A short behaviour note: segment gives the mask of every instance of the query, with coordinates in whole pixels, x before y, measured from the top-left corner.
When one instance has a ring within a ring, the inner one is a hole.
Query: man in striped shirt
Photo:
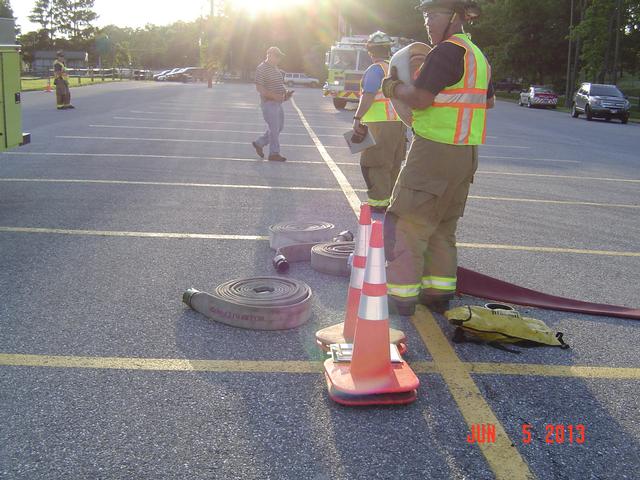
[[[290,98],[293,92],[285,90],[283,72],[277,67],[285,54],[277,47],[273,46],[268,49],[266,59],[257,68],[255,78],[256,88],[260,95],[263,117],[268,126],[266,132],[252,143],[258,155],[264,159],[263,148],[269,144],[269,161],[283,161],[287,159],[280,155],[279,135],[284,126],[284,115],[282,103]]]

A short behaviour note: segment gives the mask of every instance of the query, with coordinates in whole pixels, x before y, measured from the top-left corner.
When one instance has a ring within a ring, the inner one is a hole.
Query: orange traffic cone
[[[51,83],[49,78],[47,81],[47,84],[44,89],[47,92],[52,92]]]
[[[341,345],[331,345],[332,357],[324,361],[325,374],[331,398],[339,403],[347,405],[398,404],[409,403],[416,399],[419,380],[407,363],[397,353],[392,364],[391,351],[396,347],[390,344],[384,246],[381,222],[373,221],[372,230],[353,345],[353,352],[350,359],[340,358]]]
[[[351,271],[350,284],[348,290],[346,312],[344,322],[316,331],[316,342],[325,351],[329,351],[329,345],[334,344],[353,343],[354,336],[356,329],[357,317],[364,277],[371,229],[371,212],[370,207],[366,202],[361,205],[356,244]],[[397,344],[401,354],[406,351],[406,337],[403,331],[390,329],[390,335],[391,343]]]

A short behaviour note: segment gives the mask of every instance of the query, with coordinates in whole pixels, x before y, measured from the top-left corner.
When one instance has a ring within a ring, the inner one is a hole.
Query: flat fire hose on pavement
[[[553,310],[572,312],[593,315],[624,318],[640,320],[640,309],[634,309],[625,307],[585,302],[551,295],[518,286],[462,267],[458,267],[457,274],[457,292],[472,296],[521,305]]]
[[[216,287],[212,294],[190,288],[183,295],[183,302],[193,309],[214,320],[236,327],[261,330],[279,330],[296,328],[308,321],[311,316],[311,301],[312,293],[310,287],[303,282],[294,279],[277,277],[257,277],[231,280]]]

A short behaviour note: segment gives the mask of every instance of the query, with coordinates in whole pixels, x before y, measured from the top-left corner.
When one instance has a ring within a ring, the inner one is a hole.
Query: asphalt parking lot
[[[181,303],[182,293],[191,286],[204,291],[235,277],[273,275],[267,227],[281,221],[322,220],[356,232],[355,208],[366,195],[358,161],[346,148],[342,135],[351,125],[352,111],[337,112],[317,89],[299,89],[285,108],[286,124],[281,140],[285,164],[259,160],[250,143],[264,128],[252,84],[183,85],[145,82],[127,82],[71,90],[76,111],[55,111],[53,94],[32,91],[23,95],[24,130],[32,134],[32,144],[0,154],[0,385],[0,479],[393,479],[635,479],[640,477],[640,325],[637,321],[524,308],[520,310],[562,332],[572,349],[516,348],[517,354],[476,343],[452,344],[452,328],[443,317],[423,311],[412,319],[391,316],[391,323],[407,333],[410,349],[405,357],[421,379],[417,402],[407,406],[355,408],[341,407],[328,398],[314,331],[343,320],[348,280],[315,272],[308,264],[294,264],[289,275],[309,284],[314,293],[312,320],[296,330],[280,332],[242,330],[211,321]],[[553,111],[523,109],[500,101],[490,115],[488,144],[480,149],[480,165],[458,233],[460,265],[526,287],[569,298],[639,308],[640,302],[640,224],[639,125],[591,122]],[[466,442],[472,424],[496,426],[497,442],[479,445]],[[558,426],[584,426],[584,441],[554,442]],[[455,305],[484,303],[482,299],[461,297]],[[523,425],[531,426],[531,443],[524,442]]]

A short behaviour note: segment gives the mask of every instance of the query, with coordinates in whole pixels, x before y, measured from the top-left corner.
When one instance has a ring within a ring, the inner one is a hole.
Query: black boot
[[[388,305],[390,314],[397,314],[403,316],[412,316],[415,312],[415,308],[417,304],[417,300],[414,298],[407,299],[403,299],[389,295],[388,296]]]
[[[441,314],[450,309],[450,301],[454,298],[454,294],[440,295],[429,295],[422,291],[419,297],[419,303],[426,306],[430,311]]]

